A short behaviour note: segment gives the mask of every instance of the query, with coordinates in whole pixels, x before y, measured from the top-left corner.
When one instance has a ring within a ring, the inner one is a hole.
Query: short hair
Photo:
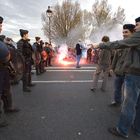
[[[45,45],[48,45],[50,43],[46,42],[45,41]]]
[[[110,41],[109,37],[107,36],[103,36],[102,39],[103,42],[107,42]]]
[[[6,37],[5,35],[0,35],[0,41],[2,41],[3,42]]]
[[[131,32],[133,33],[135,30],[135,25],[131,24],[124,24],[123,27],[123,29],[127,29]]]

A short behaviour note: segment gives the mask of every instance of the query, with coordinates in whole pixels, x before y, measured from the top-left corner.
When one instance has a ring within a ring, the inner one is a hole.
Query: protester
[[[83,46],[81,40],[79,39],[78,43],[77,43],[75,48],[76,52],[76,68],[80,68],[81,66],[80,65],[80,61],[82,56],[82,52]]]
[[[91,63],[92,59],[92,50],[93,48],[91,46],[89,49],[88,47],[87,54],[87,63]]]
[[[52,45],[46,42],[45,43],[44,51],[45,50],[47,54],[46,66],[52,66],[52,60],[53,54]]]
[[[125,74],[124,87],[124,101],[122,105],[122,108],[120,117],[118,123],[116,127],[112,127],[108,129],[110,133],[111,133],[116,136],[119,136],[124,138],[128,138],[129,129],[133,126],[133,130],[136,135],[139,136],[140,136],[140,102],[139,98],[140,94],[140,52],[140,17],[139,17],[135,19],[136,25],[135,30],[136,32],[130,37],[122,40],[106,43],[99,44],[99,47],[103,49],[121,49],[130,48],[128,52],[126,58],[125,56],[124,62],[122,65],[122,66],[124,69]]]
[[[107,87],[108,75],[110,66],[111,58],[111,52],[110,50],[100,49],[99,52],[98,58],[99,57],[97,64],[97,68],[96,71],[93,76],[93,88],[92,86],[91,91],[95,92],[97,88],[98,81],[101,74],[102,72],[103,74],[103,80],[101,88],[101,91],[104,91],[102,92],[106,91]],[[102,42],[107,42],[109,41],[109,37],[107,36],[103,36],[102,38]]]
[[[122,68],[122,63],[123,63],[126,56],[129,50],[128,48],[126,49],[120,49],[116,50],[112,63],[112,66],[111,67],[114,73],[115,73],[114,86],[114,97],[113,101],[110,105],[110,107],[116,107],[121,105],[123,99],[122,98],[123,86],[124,82],[125,74]],[[124,39],[130,37],[134,32],[135,25],[131,24],[127,24],[123,25],[123,35]]]

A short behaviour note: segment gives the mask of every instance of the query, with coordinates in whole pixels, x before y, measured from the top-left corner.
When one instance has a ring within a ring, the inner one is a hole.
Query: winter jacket
[[[111,49],[122,49],[129,48],[127,55],[124,60],[122,67],[123,67],[125,73],[137,75],[140,75],[140,31],[138,31],[134,33],[131,37],[121,40],[112,42],[104,43],[99,44],[99,48],[106,49],[106,48]]]
[[[32,59],[32,51],[33,53],[32,47],[28,42],[27,40],[20,39],[17,43],[17,48],[20,53],[21,53],[25,60],[26,61],[31,61]]]
[[[100,49],[99,52],[99,56],[97,57],[99,57],[98,61],[98,65],[103,65],[101,66],[109,67],[111,63],[111,51],[109,50],[104,49]]]
[[[111,68],[114,72],[116,75],[124,75],[125,72],[124,71],[123,64],[124,66],[124,61],[126,57],[129,50],[130,49],[119,49],[117,50],[116,50],[113,58]]]

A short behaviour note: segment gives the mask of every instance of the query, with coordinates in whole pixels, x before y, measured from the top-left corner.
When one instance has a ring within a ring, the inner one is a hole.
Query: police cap
[[[23,37],[23,35],[28,34],[28,30],[21,29],[19,30],[20,32],[21,37]]]
[[[40,39],[41,38],[37,36],[36,38],[35,36],[36,41],[39,41]]]

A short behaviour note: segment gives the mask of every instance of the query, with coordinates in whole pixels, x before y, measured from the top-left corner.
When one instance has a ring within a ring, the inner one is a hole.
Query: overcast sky
[[[0,0],[0,15],[4,17],[3,32],[1,32],[7,36],[11,37],[16,41],[20,38],[19,33],[19,29],[25,29],[29,30],[29,35],[32,39],[33,38],[36,36],[41,36],[44,40],[45,38],[41,29],[42,28],[41,17],[41,13],[45,11],[49,5],[52,6],[56,4],[57,2],[57,0],[12,0]],[[126,19],[125,23],[134,23],[134,19],[139,16],[139,6],[138,1],[140,0],[108,0],[111,5],[113,10],[115,11],[118,6],[120,6],[125,9]],[[82,9],[86,9],[91,10],[91,7],[95,0],[79,0],[79,1],[81,5]],[[59,0],[60,4],[62,1],[63,0]]]

